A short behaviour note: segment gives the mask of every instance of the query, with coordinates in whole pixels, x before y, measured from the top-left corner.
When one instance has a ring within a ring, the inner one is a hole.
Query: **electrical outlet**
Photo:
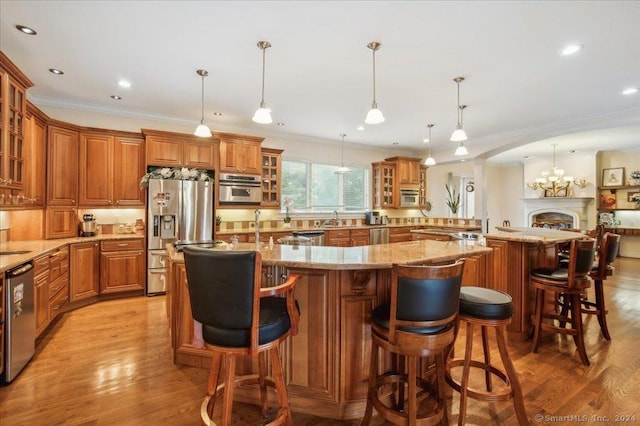
[[[452,219],[448,219],[447,222],[448,225],[452,225],[453,224],[453,220]]]
[[[314,222],[314,226],[315,228],[319,228],[320,226],[320,222],[319,220],[315,220]]]
[[[250,222],[249,225],[250,228],[254,228],[255,226],[255,222]]]
[[[412,224],[412,220],[413,222],[412,218],[407,218],[407,222],[408,224]]]

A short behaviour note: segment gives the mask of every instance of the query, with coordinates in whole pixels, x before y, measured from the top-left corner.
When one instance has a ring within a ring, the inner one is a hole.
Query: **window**
[[[350,172],[343,174],[336,174],[337,165],[316,164],[308,162],[282,161],[282,199],[289,197],[293,200],[294,209],[299,212],[330,212],[335,210],[343,212],[360,212],[366,210],[369,203],[369,170],[365,168],[352,168]]]

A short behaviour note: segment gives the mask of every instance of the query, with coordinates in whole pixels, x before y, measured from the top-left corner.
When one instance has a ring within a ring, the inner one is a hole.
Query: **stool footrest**
[[[503,390],[499,392],[495,391],[487,391],[475,390],[471,388],[467,388],[468,396],[474,399],[491,402],[510,400],[514,394],[508,377],[505,372],[495,367],[476,360],[470,360],[470,366],[487,371],[501,379],[507,387]],[[445,368],[447,373],[445,379],[449,385],[455,390],[460,392],[462,388],[460,381],[454,379],[451,373],[451,369],[457,367],[463,367],[465,359],[457,358],[448,361]]]

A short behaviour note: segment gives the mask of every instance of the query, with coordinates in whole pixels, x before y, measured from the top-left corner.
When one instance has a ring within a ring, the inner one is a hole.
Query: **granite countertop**
[[[270,233],[277,232],[290,232],[323,231],[359,229],[393,228],[406,227],[411,227],[427,229],[436,231],[439,230],[447,232],[470,231],[480,231],[482,227],[469,225],[467,226],[444,226],[421,224],[390,224],[388,225],[348,225],[342,226],[287,228],[260,228],[260,232]],[[249,229],[233,230],[226,230],[216,231],[216,235],[251,234],[255,232],[255,228],[247,228]]]
[[[276,265],[297,268],[332,270],[351,270],[384,269],[391,268],[393,263],[414,263],[444,261],[456,259],[468,255],[475,255],[489,253],[491,249],[472,241],[458,241],[443,242],[435,241],[416,241],[353,247],[301,246],[276,244],[271,248],[266,244],[260,243],[258,247],[262,255],[263,265]],[[257,246],[253,243],[239,243],[236,249],[232,249],[231,245],[226,243],[213,250],[255,250]],[[184,262],[183,254],[176,252],[172,245],[167,246],[171,260],[175,262]]]
[[[21,241],[13,241],[4,243],[0,243],[0,252],[15,251],[27,251],[27,253],[7,255],[0,255],[0,273],[4,273],[7,270],[11,269],[48,252],[53,251],[68,244],[107,240],[128,239],[143,239],[145,235],[133,234],[102,234],[92,237],[79,237],[45,240]]]
[[[565,231],[534,227],[529,228],[525,227],[507,227],[495,226],[496,232],[492,232],[484,234],[485,239],[494,239],[512,241],[539,243],[557,243],[569,241],[576,239],[584,238],[585,234],[579,232]]]

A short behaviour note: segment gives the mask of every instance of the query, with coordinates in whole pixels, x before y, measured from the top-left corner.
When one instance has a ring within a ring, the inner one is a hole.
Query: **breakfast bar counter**
[[[260,250],[263,262],[263,285],[277,285],[289,272],[302,275],[296,285],[295,295],[301,310],[299,333],[285,342],[280,350],[292,410],[337,419],[361,418],[365,408],[370,352],[370,314],[376,306],[388,300],[391,282],[391,267],[393,263],[443,263],[466,257],[463,284],[483,286],[489,267],[489,256],[491,249],[470,241],[413,241],[372,246],[354,247],[295,246],[240,243],[235,247],[225,244],[214,250]],[[211,354],[203,346],[198,334],[194,332],[194,323],[191,313],[183,254],[178,253],[169,246],[169,279],[167,303],[175,363],[209,368]],[[240,388],[235,391],[237,399],[256,403],[258,393]],[[248,374],[256,370],[255,360],[247,359],[238,366],[238,374]]]

